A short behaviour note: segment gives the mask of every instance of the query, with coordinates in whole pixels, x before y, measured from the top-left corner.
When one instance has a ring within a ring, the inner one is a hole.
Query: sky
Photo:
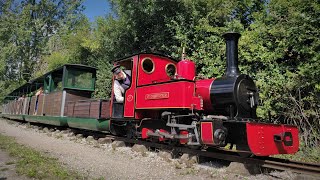
[[[92,23],[94,21],[96,16],[104,16],[110,13],[111,12],[110,5],[108,1],[109,0],[85,0],[83,4],[85,8],[84,13],[89,19]]]

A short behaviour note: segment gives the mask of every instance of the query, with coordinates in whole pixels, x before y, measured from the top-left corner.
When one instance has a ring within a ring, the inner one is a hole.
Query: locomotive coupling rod
[[[189,128],[195,128],[196,126],[197,125],[192,125],[178,124],[168,123],[165,125],[172,127],[177,127],[186,129]]]
[[[216,119],[228,120],[228,117],[224,116],[223,116],[209,115],[205,117],[209,118]]]
[[[181,117],[185,117],[196,116],[194,114],[191,114],[187,115],[178,115],[172,116],[172,118]]]
[[[187,139],[191,137],[193,136],[187,135],[178,135],[170,134],[163,132],[158,131],[154,132],[148,131],[147,134],[148,136],[152,136],[163,137],[171,139]]]

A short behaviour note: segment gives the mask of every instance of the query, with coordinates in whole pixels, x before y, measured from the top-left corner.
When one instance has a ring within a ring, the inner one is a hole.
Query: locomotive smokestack
[[[225,38],[226,44],[226,51],[227,65],[227,69],[225,75],[230,77],[231,76],[237,76],[240,74],[238,66],[238,41],[241,35],[241,34],[233,32],[230,32],[226,33],[222,36]]]

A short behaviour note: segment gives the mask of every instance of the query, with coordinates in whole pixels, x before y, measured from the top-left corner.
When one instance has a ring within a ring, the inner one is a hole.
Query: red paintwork
[[[145,109],[168,108],[184,108],[202,110],[203,108],[203,103],[200,97],[194,97],[195,91],[194,83],[181,81],[177,82],[173,82],[170,77],[166,74],[166,65],[172,64],[177,65],[177,63],[172,60],[168,58],[156,55],[150,54],[140,54],[132,57],[133,64],[131,76],[132,78],[131,87],[125,91],[124,110],[124,118],[131,118],[140,119],[145,117],[144,113],[138,112],[137,109]],[[193,61],[185,60],[180,64],[180,68],[186,70],[191,71],[191,76],[186,71],[182,71],[186,79],[194,79],[194,73],[195,69]],[[150,58],[154,63],[154,71],[151,73],[147,73],[142,70],[142,61],[146,58]],[[139,86],[151,84],[155,86],[144,86],[139,88]],[[110,115],[112,112],[112,106],[111,104]],[[164,84],[159,84],[157,83],[169,82]],[[114,97],[112,95],[112,102]],[[113,89],[112,92],[113,95]]]
[[[177,72],[178,78],[183,78],[185,79],[194,81],[195,77],[195,63],[193,61],[189,60],[182,60],[177,63]]]
[[[246,123],[248,145],[253,154],[257,155],[258,156],[266,156],[278,154],[292,154],[298,151],[299,145],[299,143],[298,130],[296,126],[286,125],[269,124],[259,123],[253,123],[250,122]],[[283,142],[275,142],[274,139],[274,135],[282,134],[286,132],[291,132],[292,136],[293,142],[292,146],[285,146]]]
[[[199,98],[193,96],[195,89],[195,83],[187,81],[181,80],[182,81],[170,82],[161,84],[157,84],[148,86],[138,87],[137,90],[136,109],[152,109],[175,108],[200,109],[201,107]]]
[[[132,81],[131,79],[131,84],[130,88],[126,90],[125,94],[124,107],[124,117],[127,118],[133,118],[135,114],[135,100],[136,96],[135,92],[136,90],[136,81],[137,75],[136,77],[137,71],[138,58],[139,56],[137,55],[132,58],[133,64],[133,66],[131,71],[131,75]]]
[[[196,94],[202,97],[203,103],[203,109],[207,112],[213,111],[213,108],[211,103],[210,94],[211,85],[212,83],[215,79],[205,79],[203,80],[197,80],[196,83]]]
[[[153,119],[157,119],[159,118],[161,113],[160,111],[155,109],[156,110],[151,109],[153,110],[147,109],[137,109],[135,112],[135,118],[138,119],[142,119],[146,117],[149,118]]]
[[[170,81],[170,77],[166,74],[166,69],[165,69],[168,64],[172,64],[176,65],[176,62],[168,58],[162,57],[156,55],[148,54],[141,54],[139,58],[139,61],[137,69],[138,69],[138,75],[137,86],[139,86],[144,85]],[[150,58],[154,63],[154,70],[153,72],[149,74],[143,71],[142,64],[143,59],[145,59],[146,58]]]
[[[114,94],[114,90],[113,86],[114,86],[115,77],[113,76],[112,80],[112,84],[111,99],[110,107],[109,114],[110,112],[110,117],[112,117],[113,105],[112,101],[113,103],[114,101],[114,97],[115,99]]]
[[[203,101],[201,97],[197,96],[198,97],[193,97],[192,101],[193,103],[193,109],[202,110],[203,110]]]
[[[180,131],[179,135],[180,134],[182,136],[186,136],[190,133],[187,132],[189,131],[184,130]],[[187,144],[188,140],[188,138],[183,138],[185,139],[180,139],[180,144]]]
[[[143,139],[147,139],[149,137],[148,132],[154,132],[150,129],[146,128],[142,128],[141,134],[141,138]]]
[[[144,110],[139,109],[135,111],[135,118],[138,119],[142,119],[146,117],[153,119],[158,119],[160,116],[160,111],[158,110],[152,110],[148,109]]]
[[[201,142],[202,140],[203,144],[207,144],[212,145],[214,144],[214,139],[213,135],[214,137],[213,126],[213,122],[201,122],[200,127],[201,125]]]

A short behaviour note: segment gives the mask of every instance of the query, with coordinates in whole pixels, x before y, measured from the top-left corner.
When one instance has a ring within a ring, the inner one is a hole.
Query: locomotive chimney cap
[[[227,32],[222,35],[225,39],[236,38],[240,38],[241,36],[241,34],[237,32],[234,32],[230,31],[232,32]]]

